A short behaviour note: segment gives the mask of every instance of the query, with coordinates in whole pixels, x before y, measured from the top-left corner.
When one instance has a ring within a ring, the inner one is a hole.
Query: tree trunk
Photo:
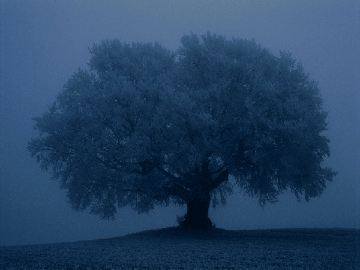
[[[198,198],[191,201],[187,203],[187,212],[185,216],[184,220],[181,225],[181,227],[187,228],[202,229],[208,229],[212,227],[212,223],[208,216],[208,212],[210,203],[210,195],[208,195],[201,199]]]

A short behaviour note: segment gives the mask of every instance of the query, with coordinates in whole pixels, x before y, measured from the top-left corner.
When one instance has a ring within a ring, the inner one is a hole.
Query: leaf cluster
[[[83,210],[90,207],[92,212],[106,219],[115,217],[116,206],[121,207],[128,205],[139,212],[147,212],[156,205],[183,204],[210,194],[214,205],[225,202],[235,183],[249,195],[258,198],[260,205],[276,201],[278,195],[289,188],[299,199],[304,195],[306,200],[319,195],[335,174],[330,168],[321,168],[324,157],[329,155],[328,139],[321,133],[326,130],[326,113],[322,109],[322,101],[317,84],[304,73],[302,66],[285,53],[276,56],[253,41],[226,38],[208,33],[202,36],[186,35],[181,40],[182,45],[176,52],[172,52],[157,44],[138,43],[124,44],[116,40],[106,40],[90,49],[92,55],[88,70],[79,70],[68,81],[52,106],[41,116],[33,119],[40,136],[29,141],[29,150],[45,170],[51,169],[54,178],[60,180],[62,188],[67,189],[69,201],[75,210]],[[234,176],[234,184],[228,177]]]

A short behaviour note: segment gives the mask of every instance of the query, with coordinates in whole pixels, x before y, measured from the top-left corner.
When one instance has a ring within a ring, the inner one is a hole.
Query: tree
[[[106,41],[91,47],[90,71],[79,70],[72,76],[47,112],[35,119],[40,135],[29,142],[28,148],[44,170],[51,169],[53,177],[59,179],[74,210],[88,209],[105,219],[114,218],[117,208],[129,205],[140,213],[148,211],[158,205],[178,204],[187,206],[187,212],[182,223],[184,227],[207,228],[213,225],[208,217],[210,201],[215,208],[219,203],[226,204],[226,197],[232,193],[235,184],[248,195],[258,198],[260,205],[276,202],[279,194],[289,189],[298,199],[319,196],[336,173],[329,168],[320,167],[324,157],[329,155],[328,139],[322,133],[326,128],[327,113],[322,110],[322,100],[316,83],[305,74],[301,65],[291,58],[290,54],[282,52],[277,57],[252,41],[226,38],[208,33],[200,37],[193,34],[184,36],[181,40],[182,44],[176,53],[168,51],[159,44],[123,44],[116,40]]]

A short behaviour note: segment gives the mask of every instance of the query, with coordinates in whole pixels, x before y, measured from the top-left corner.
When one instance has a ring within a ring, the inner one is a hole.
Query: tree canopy
[[[156,205],[183,204],[192,205],[197,202],[204,202],[207,209],[211,200],[214,206],[221,202],[225,203],[235,184],[249,196],[258,198],[260,205],[277,200],[279,194],[289,189],[298,199],[319,196],[336,173],[320,165],[325,157],[329,155],[329,140],[322,134],[326,129],[327,113],[322,110],[323,101],[316,83],[304,71],[302,65],[294,60],[289,53],[281,52],[278,57],[254,42],[242,39],[227,39],[222,36],[209,33],[201,37],[194,34],[182,36],[180,49],[173,53],[159,44],[139,43],[127,44],[114,40],[106,40],[90,49],[92,55],[88,70],[78,70],[68,81],[49,110],[35,120],[39,136],[29,142],[29,150],[45,170],[51,170],[54,178],[60,180],[74,209],[79,210],[90,208],[92,213],[97,214],[106,219],[113,218],[117,208],[129,205],[140,213],[148,211]]]

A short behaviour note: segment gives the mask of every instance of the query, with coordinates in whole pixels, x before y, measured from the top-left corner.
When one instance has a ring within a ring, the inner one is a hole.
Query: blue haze
[[[322,196],[309,202],[297,202],[293,194],[284,194],[276,205],[267,205],[263,210],[257,204],[257,200],[246,197],[236,187],[226,206],[211,210],[210,216],[217,226],[226,229],[249,229],[303,227],[327,227],[360,228],[360,52],[360,2],[355,0],[281,1],[190,0],[180,1],[171,0],[75,1],[38,1],[26,0],[20,1],[2,0],[0,4],[0,245],[13,245],[60,242],[112,237],[146,229],[151,229],[176,225],[176,215],[182,215],[186,209],[173,207],[157,209],[153,212],[139,216],[128,209],[120,210],[115,221],[103,221],[85,212],[75,213],[66,202],[66,196],[49,174],[41,171],[26,149],[27,141],[36,135],[31,118],[44,112],[61,90],[63,85],[78,68],[85,68],[90,56],[87,48],[104,39],[116,38],[123,42],[157,42],[174,51],[180,44],[180,37],[188,33],[204,34],[208,31],[230,37],[253,39],[276,54],[281,50],[290,51],[295,59],[301,60],[305,69],[319,84],[324,101],[324,107],[329,113],[329,130],[325,134],[330,138],[331,156],[324,162],[340,173],[328,186]]]

